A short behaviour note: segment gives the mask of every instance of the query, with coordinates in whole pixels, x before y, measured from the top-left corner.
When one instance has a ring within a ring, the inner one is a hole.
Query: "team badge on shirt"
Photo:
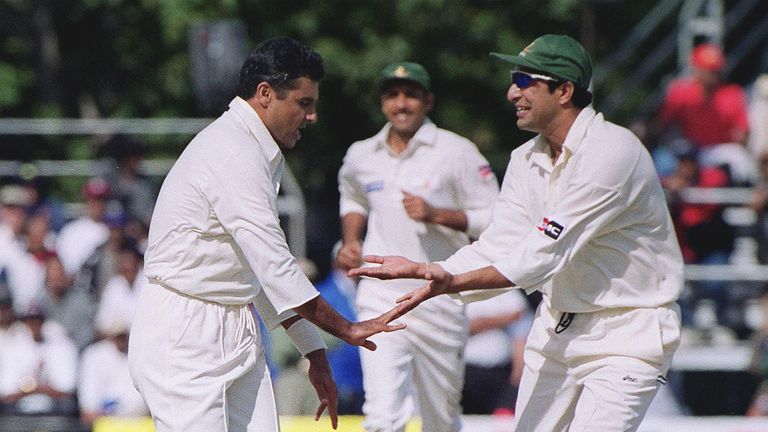
[[[371,182],[365,184],[365,188],[367,194],[368,193],[381,190],[384,188],[384,181],[380,180]]]
[[[553,239],[557,240],[562,232],[565,228],[557,222],[547,219],[549,218],[544,217],[541,224],[537,228],[538,230],[543,232],[544,234]]]
[[[493,177],[493,172],[490,166],[488,165],[483,165],[478,168],[479,176],[484,180],[488,180]]]

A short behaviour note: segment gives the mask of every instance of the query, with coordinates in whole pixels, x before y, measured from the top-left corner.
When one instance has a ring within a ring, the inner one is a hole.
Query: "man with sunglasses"
[[[461,249],[442,263],[417,263],[400,256],[366,256],[365,261],[383,265],[351,270],[350,275],[383,278],[425,278],[429,283],[400,298],[400,313],[405,313],[427,299],[446,293],[465,299],[496,293],[498,288],[512,285],[530,292],[540,290],[543,296],[525,347],[525,365],[516,408],[516,431],[636,431],[660,385],[666,384],[666,374],[680,337],[680,314],[676,301],[684,283],[681,255],[661,186],[648,151],[630,131],[607,121],[590,106],[591,59],[584,48],[568,35],[543,35],[516,55],[492,54],[515,65],[507,98],[514,105],[518,127],[540,134],[513,151],[491,224],[476,242]]]
[[[346,270],[361,265],[363,251],[388,251],[431,261],[444,259],[479,235],[490,221],[492,207],[498,195],[498,183],[486,160],[469,140],[435,125],[428,117],[435,102],[426,68],[416,63],[392,63],[383,69],[380,76],[381,110],[388,122],[378,134],[350,145],[339,174],[340,208],[342,220],[343,244],[337,256],[339,267]],[[424,431],[456,432],[461,429],[460,402],[464,373],[463,351],[468,335],[468,324],[463,305],[446,296],[432,302],[401,321],[408,326],[400,335],[375,336],[371,339],[379,346],[375,356],[361,350],[365,400],[363,408],[366,430],[373,432],[401,432],[418,406]],[[360,320],[376,316],[394,306],[396,298],[421,285],[419,281],[382,281],[366,279],[359,282],[355,303]]]

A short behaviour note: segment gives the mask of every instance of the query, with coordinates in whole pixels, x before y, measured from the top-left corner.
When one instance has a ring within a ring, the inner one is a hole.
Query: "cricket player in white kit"
[[[277,432],[279,428],[274,398],[259,329],[253,313],[255,308],[271,329],[281,323],[299,351],[310,360],[310,380],[321,400],[316,419],[327,406],[334,429],[337,424],[336,389],[319,332],[308,320],[349,343],[375,350],[375,344],[365,338],[375,333],[400,329],[403,325],[390,325],[386,315],[362,323],[350,323],[325,302],[302,272],[288,247],[278,219],[277,196],[284,160],[280,148],[291,149],[300,136],[300,128],[317,120],[315,106],[324,69],[320,55],[290,38],[272,38],[259,45],[242,66],[237,94],[226,112],[192,140],[164,180],[151,221],[144,269],[150,283],[141,294],[130,338],[129,362],[132,378],[150,410],[158,432],[223,431]]]
[[[367,256],[366,261],[384,265],[353,270],[350,275],[386,278],[421,277],[431,282],[401,298],[402,313],[433,296],[515,285],[529,292],[539,290],[544,294],[525,348],[525,365],[516,408],[516,432],[589,431],[636,431],[667,371],[680,338],[680,316],[676,301],[684,283],[682,259],[661,186],[651,159],[641,142],[628,130],[608,122],[590,106],[591,61],[585,49],[574,39],[561,35],[543,35],[516,55],[493,54],[516,65],[507,97],[516,108],[517,126],[540,134],[512,152],[491,225],[476,242],[439,264],[417,263],[402,257]]]
[[[428,261],[443,260],[478,236],[490,221],[493,205],[498,195],[498,183],[487,162],[472,142],[449,131],[437,127],[427,116],[433,105],[429,74],[420,64],[407,62],[390,64],[383,69],[381,79],[381,108],[389,122],[373,137],[352,144],[348,150],[339,174],[343,245],[338,255],[339,268],[347,269],[360,266],[363,252],[386,251],[390,254],[401,254]],[[409,327],[405,331],[372,337],[378,347],[376,353],[361,352],[365,397],[363,409],[365,415],[364,428],[370,432],[402,432],[418,405],[424,431],[451,432],[461,429],[460,403],[464,372],[463,350],[468,336],[468,325],[463,304],[446,296],[434,299],[401,320]],[[366,279],[360,281],[356,298],[357,315],[362,319],[374,317],[394,306],[396,298],[422,285],[423,281],[384,281]]]

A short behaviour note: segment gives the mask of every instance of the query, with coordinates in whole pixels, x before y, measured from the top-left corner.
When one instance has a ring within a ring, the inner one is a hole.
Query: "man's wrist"
[[[306,356],[309,354],[319,350],[325,350],[327,346],[324,341],[317,328],[306,319],[300,319],[286,329],[286,333],[302,356]]]

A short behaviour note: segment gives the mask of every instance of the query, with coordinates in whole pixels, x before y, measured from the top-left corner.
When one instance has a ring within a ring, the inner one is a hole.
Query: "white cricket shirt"
[[[629,130],[604,120],[602,115],[587,107],[581,111],[566,137],[561,155],[553,166],[546,141],[538,136],[513,151],[490,226],[475,243],[460,250],[444,264],[449,271],[461,272],[491,264],[508,279],[528,292],[539,290],[550,299],[554,309],[566,312],[585,312],[617,307],[656,307],[676,300],[683,288],[683,262],[663,192],[651,158],[642,144]]]
[[[340,211],[342,216],[349,213],[359,213],[368,217],[367,232],[363,247],[363,254],[400,255],[419,261],[435,261],[444,259],[469,242],[470,237],[477,238],[490,221],[493,205],[498,195],[498,183],[486,160],[472,142],[452,132],[439,128],[427,119],[400,154],[393,154],[386,143],[390,128],[389,122],[376,136],[352,144],[348,150],[339,173]],[[466,233],[435,224],[427,224],[413,220],[407,214],[402,203],[403,190],[421,197],[434,207],[463,210],[467,216],[468,228]]]
[[[230,104],[230,108],[192,140],[171,169],[161,188],[149,228],[148,246],[145,256],[145,273],[148,278],[189,296],[226,305],[244,305],[254,300],[260,292],[264,293],[276,312],[281,313],[305,303],[318,295],[290,252],[278,219],[277,194],[285,160],[278,146],[257,114],[243,99],[236,97]]]

